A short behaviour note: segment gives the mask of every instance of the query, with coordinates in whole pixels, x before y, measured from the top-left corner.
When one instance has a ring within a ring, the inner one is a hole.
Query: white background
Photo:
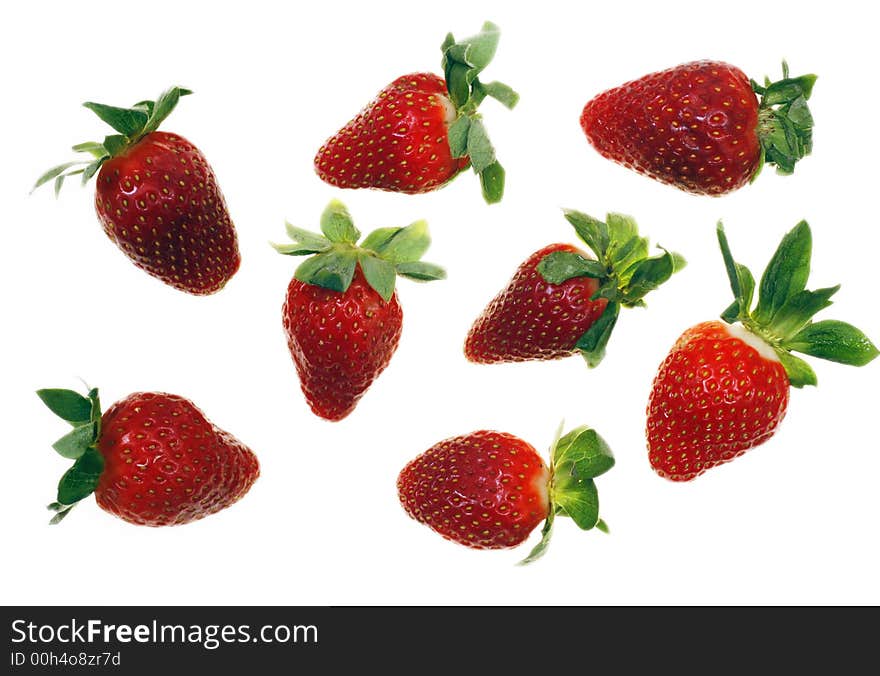
[[[878,533],[877,361],[861,370],[812,360],[821,386],[793,392],[789,414],[772,441],[686,485],[666,482],[648,466],[643,432],[645,404],[655,370],[678,335],[691,324],[716,317],[731,300],[713,228],[723,217],[735,256],[759,274],[783,233],[806,217],[814,231],[813,288],[843,283],[834,306],[821,316],[851,321],[880,341],[876,293],[877,211],[874,26],[852,3],[817,4],[802,12],[765,2],[676,14],[663,3],[504,3],[444,2],[442,11],[411,3],[184,3],[14,3],[5,10],[0,62],[4,64],[2,196],[3,438],[1,601],[22,604],[869,604],[880,603]],[[819,73],[811,105],[816,122],[815,151],[787,178],[767,169],[754,185],[719,199],[690,196],[610,164],[589,147],[577,122],[582,107],[594,94],[637,76],[700,57],[731,61],[755,79],[779,75],[783,56],[796,74]],[[70,183],[56,202],[49,186],[29,197],[31,183],[45,168],[70,158],[70,144],[101,139],[108,129],[80,103],[88,99],[122,106],[153,97],[172,83],[194,89],[162,127],[196,142],[215,169],[239,233],[244,264],[222,293],[202,299],[174,291],[133,267],[102,233],[92,207],[93,188]],[[159,529],[134,527],[105,514],[89,498],[59,527],[48,527],[47,505],[67,464],[49,446],[66,428],[32,394],[39,387],[81,387],[78,377],[101,388],[105,406],[135,390],[164,390],[190,397],[214,421],[253,447],[262,464],[262,478],[234,508],[189,526]],[[276,255],[267,242],[282,239],[284,219],[314,229],[323,206],[334,196],[345,201],[362,231],[427,218],[435,241],[425,259],[446,265],[449,280],[425,285],[399,281],[405,318],[402,342],[391,364],[348,419],[334,425],[312,416],[302,397],[281,329],[281,303],[297,260]],[[567,519],[559,520],[549,554],[531,567],[514,567],[537,537],[517,551],[481,552],[454,545],[407,517],[398,503],[394,481],[404,463],[442,438],[487,427],[515,433],[543,450],[561,419],[595,426],[616,452],[618,466],[598,481],[604,516],[613,533],[581,532]],[[314,175],[311,161],[319,145],[397,75],[439,69],[439,45],[448,29],[463,38],[490,18],[503,28],[499,51],[484,76],[509,83],[523,96],[513,112],[487,99],[484,119],[509,176],[505,201],[488,208],[471,172],[434,194],[415,196],[331,189]],[[467,363],[460,348],[471,322],[527,255],[549,242],[576,240],[559,209],[565,205],[600,216],[611,209],[632,214],[652,240],[686,255],[691,265],[648,299],[649,309],[624,312],[602,366],[589,372],[578,357],[552,363],[482,366]]]

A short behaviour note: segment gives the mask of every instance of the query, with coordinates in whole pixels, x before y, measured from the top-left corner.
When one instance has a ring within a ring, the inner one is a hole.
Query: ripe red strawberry
[[[757,307],[751,311],[755,282],[747,267],[734,262],[720,223],[717,231],[735,302],[721,315],[727,324],[717,321],[704,322],[685,331],[661,365],[653,383],[647,410],[647,438],[650,463],[660,476],[676,481],[689,481],[713,467],[732,460],[770,438],[785,415],[789,400],[789,385],[799,388],[816,384],[816,376],[808,364],[790,352],[795,351],[849,365],[862,366],[877,357],[878,350],[861,331],[850,325],[836,320],[812,321],[812,315],[831,304],[830,299],[840,286],[809,291],[805,289],[810,267],[811,237],[809,226],[803,221],[786,234],[761,279]]]
[[[226,508],[245,495],[259,475],[258,461],[250,449],[229,433],[216,427],[192,402],[180,396],[158,392],[137,392],[115,403],[102,416],[97,389],[92,389],[86,397],[69,390],[48,389],[36,392],[51,410],[75,428],[52,446],[60,455],[76,461],[59,482],[57,501],[48,507],[56,513],[51,523],[60,522],[78,502],[94,492],[98,505],[106,511],[128,522],[139,525],[158,526],[187,524]]]
[[[504,170],[498,162],[477,108],[486,96],[491,96],[509,108],[515,107],[519,95],[500,82],[482,83],[478,77],[494,56],[500,34],[496,25],[486,22],[478,35],[457,43],[450,33],[442,45],[445,80],[431,73],[413,73],[399,77],[386,87],[359,114],[320,147],[314,161],[315,169],[321,179],[339,188],[371,188],[410,194],[424,193],[441,187],[470,165],[480,177],[485,199],[491,204],[503,198]]]
[[[580,237],[595,254],[595,258],[569,244],[552,244],[536,252],[521,264],[508,284],[489,304],[474,323],[465,342],[465,356],[474,363],[492,363],[558,359],[580,352],[592,367],[601,361],[621,307],[644,306],[643,297],[651,290],[659,286],[684,265],[684,258],[668,252],[648,258],[648,239],[639,237],[636,223],[632,218],[619,214],[608,214],[606,224],[578,211],[566,211],[565,215]]]
[[[640,78],[600,94],[587,103],[582,112],[580,123],[590,143],[605,157],[657,180],[695,194],[720,195],[737,189],[756,178],[765,162],[776,165],[778,174],[792,174],[796,162],[811,152],[813,121],[807,105],[816,78],[813,74],[789,79],[787,64],[783,63],[783,79],[774,83],[767,80],[763,86],[749,80],[740,69],[722,62],[704,60],[684,64]]]
[[[288,225],[286,230],[295,243],[274,246],[280,253],[291,255],[315,254],[300,265],[289,285],[283,309],[283,323],[289,347],[307,402],[316,415],[336,422],[349,415],[371,384],[387,366],[398,344],[402,328],[402,312],[395,289],[396,274],[420,281],[445,278],[443,270],[437,266],[419,261],[430,243],[426,222],[420,221],[403,228],[381,228],[368,235],[358,247],[359,233],[345,207],[339,201],[332,201],[321,218],[322,236]]]
[[[525,541],[538,524],[545,520],[541,541],[522,563],[527,563],[541,557],[549,543],[554,516],[569,515],[581,529],[588,530],[596,527],[607,533],[607,526],[599,517],[598,493],[593,479],[609,470],[614,465],[614,458],[606,443],[594,430],[584,426],[573,430],[555,442],[551,451],[552,465],[549,469],[532,445],[513,435],[492,431],[478,431],[439,442],[407,464],[399,475],[397,484],[400,501],[409,515],[449,540],[477,549],[496,549],[516,547]]]
[[[105,137],[103,143],[88,142],[74,146],[74,150],[91,154],[94,160],[61,164],[45,173],[35,187],[54,179],[56,195],[67,176],[82,174],[83,184],[97,172],[95,204],[97,214],[107,235],[137,267],[179,290],[198,295],[210,294],[220,290],[240,267],[240,257],[235,230],[214,174],[203,154],[189,141],[175,134],[157,131],[159,125],[175,107],[180,97],[191,92],[173,86],[155,101],[142,101],[128,110],[94,103],[84,104],[120,133]]]

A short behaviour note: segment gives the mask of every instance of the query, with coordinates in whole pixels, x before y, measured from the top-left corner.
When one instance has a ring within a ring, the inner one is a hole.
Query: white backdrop
[[[723,217],[736,258],[761,271],[783,233],[806,217],[814,230],[813,288],[843,283],[835,305],[821,316],[851,321],[880,341],[876,294],[878,141],[871,116],[880,104],[873,78],[875,30],[858,3],[840,2],[788,14],[782,5],[743,1],[735,10],[671,13],[656,3],[541,3],[541,12],[510,2],[446,2],[422,18],[414,3],[186,3],[155,0],[146,8],[119,2],[15,4],[7,8],[0,55],[4,67],[2,211],[4,217],[2,399],[5,444],[0,601],[25,604],[878,604],[877,487],[880,465],[876,432],[878,361],[860,370],[812,360],[821,385],[793,393],[789,414],[771,442],[687,485],[658,478],[648,466],[643,429],[648,391],[657,366],[683,329],[720,313],[731,300],[713,227]],[[816,122],[814,153],[788,178],[767,169],[755,184],[721,199],[692,197],[613,165],[589,147],[577,123],[582,106],[594,94],[639,75],[700,57],[728,60],[756,79],[779,75],[783,56],[796,74],[819,74],[811,106]],[[199,145],[215,169],[239,233],[243,266],[222,293],[202,299],[174,291],[134,268],[103,234],[92,209],[93,190],[70,182],[56,202],[49,187],[28,197],[33,180],[45,169],[70,157],[70,144],[103,138],[105,127],[81,102],[91,100],[124,106],[156,95],[172,83],[194,89],[163,126]],[[161,529],[134,527],[103,513],[90,498],[58,527],[46,526],[57,480],[68,465],[49,446],[66,429],[32,393],[40,387],[81,387],[78,377],[101,389],[105,406],[135,390],[164,390],[190,397],[211,419],[249,444],[261,458],[262,476],[242,502],[192,526]],[[303,399],[282,333],[279,311],[297,260],[277,255],[267,243],[284,237],[283,220],[314,229],[323,206],[334,196],[345,201],[361,231],[427,218],[435,241],[426,259],[447,266],[449,280],[423,285],[399,281],[405,324],[399,352],[350,417],[334,425],[312,416]],[[547,557],[526,569],[514,566],[538,536],[517,551],[479,552],[451,544],[408,518],[396,500],[395,479],[404,463],[440,439],[484,427],[513,432],[544,450],[561,419],[595,426],[616,452],[618,466],[598,480],[603,516],[613,531],[581,533],[568,519],[560,519]],[[509,177],[506,198],[498,207],[483,204],[477,179],[469,172],[441,191],[420,197],[333,189],[314,175],[311,161],[319,145],[394,77],[417,70],[439,71],[440,45],[447,29],[464,38],[489,18],[503,29],[499,51],[484,76],[509,83],[523,96],[513,112],[487,99],[484,119]],[[610,209],[632,214],[652,240],[686,255],[691,265],[648,299],[649,309],[624,312],[602,366],[589,372],[580,360],[482,367],[465,362],[461,345],[472,320],[527,255],[551,241],[576,241],[560,210],[563,205],[601,216]]]

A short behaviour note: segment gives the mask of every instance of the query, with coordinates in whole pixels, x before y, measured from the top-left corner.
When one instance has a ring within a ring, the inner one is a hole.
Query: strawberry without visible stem
[[[524,542],[541,521],[545,521],[541,540],[522,563],[529,563],[543,555],[549,544],[555,515],[569,516],[584,530],[595,528],[607,532],[607,526],[599,517],[598,495],[594,479],[614,466],[614,458],[606,443],[594,430],[584,426],[575,429],[555,441],[551,450],[551,468],[547,467],[542,458],[530,444],[511,434],[484,430],[447,439],[436,444],[406,465],[399,475],[397,484],[400,502],[409,515],[449,540],[477,549],[496,549],[516,547]]]
[[[56,195],[67,176],[81,175],[84,183],[97,173],[95,199],[96,212],[106,234],[137,267],[175,288],[196,295],[211,294],[221,289],[240,267],[240,257],[236,233],[214,173],[204,156],[192,143],[175,134],[157,131],[158,127],[188,90],[172,87],[155,101],[143,101],[128,109],[93,103],[84,104],[119,133],[106,137],[102,143],[89,142],[74,146],[74,150],[87,153],[93,158],[89,161],[65,163],[50,170],[38,180],[36,187],[54,179]]]
[[[211,423],[191,401],[177,395],[158,392],[137,392],[115,403],[102,416],[97,389],[92,389],[86,397],[69,390],[48,389],[37,393],[49,409],[73,426],[73,430],[52,445],[61,456],[76,461],[59,482],[57,501],[48,506],[56,513],[51,523],[58,523],[83,499],[93,493],[102,509],[130,523],[151,526],[179,525],[189,523],[226,508],[244,496],[259,476],[259,464],[253,452],[235,437]]]
[[[783,63],[783,79],[772,84],[768,79],[763,86],[749,80],[741,70],[723,62],[706,60],[688,63],[643,77],[602,93],[587,103],[582,112],[580,123],[591,144],[605,157],[652,178],[695,194],[720,195],[734,191],[756,178],[765,162],[774,164],[780,174],[792,174],[795,163],[811,152],[813,122],[807,103],[816,79],[813,74],[789,79],[787,64]]]
[[[661,365],[654,380],[647,409],[647,438],[650,464],[661,476],[676,481],[690,481],[709,469],[733,459],[771,438],[786,413],[789,400],[789,386],[816,385],[816,375],[808,364],[790,353],[794,351],[845,364],[863,366],[875,358],[879,351],[859,329],[838,320],[811,321],[814,314],[831,304],[830,298],[840,286],[806,291],[812,244],[810,229],[804,220],[784,237],[760,281],[757,307],[751,309],[756,284],[749,269],[734,261],[720,222],[718,236],[735,301],[721,316],[727,324],[717,321],[704,322],[685,331]]]
[[[648,239],[639,236],[636,222],[631,217],[611,213],[604,223],[578,211],[566,211],[565,216],[596,257],[567,244],[554,244],[537,251],[521,264],[508,284],[488,305],[474,323],[465,342],[465,356],[476,364],[558,359],[580,352],[591,367],[601,362],[621,307],[644,306],[644,295],[660,285],[686,264],[681,256],[665,251],[656,257],[648,257]]]
[[[477,108],[486,96],[493,97],[509,108],[515,107],[519,95],[500,82],[482,83],[478,76],[488,65],[494,55],[500,34],[497,26],[487,22],[479,34],[457,43],[450,33],[442,45],[444,78],[428,73],[413,73],[399,77],[386,87],[358,114],[320,148],[314,160],[315,170],[321,179],[339,188],[372,188],[410,194],[424,193],[442,187],[470,165],[480,177],[485,199],[490,203],[501,201],[504,187],[504,170],[498,161]]]
[[[396,276],[401,275],[417,281],[428,281],[446,277],[438,266],[420,261],[430,242],[426,222],[420,221],[403,228],[381,228],[371,233],[358,245],[360,235],[343,204],[334,200],[321,217],[322,236],[288,225],[287,230],[294,243],[275,245],[276,250],[287,255],[311,255],[297,269],[289,285],[282,313],[288,344],[307,402],[317,416],[336,422],[350,414],[371,384],[387,366],[398,345],[402,329],[402,312],[395,289]]]

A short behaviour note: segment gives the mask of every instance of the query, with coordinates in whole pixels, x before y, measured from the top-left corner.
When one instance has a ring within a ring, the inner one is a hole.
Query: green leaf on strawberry
[[[620,305],[612,300],[607,305],[604,311],[597,321],[583,334],[576,344],[576,348],[580,351],[590,368],[597,366],[604,357],[608,342],[619,316]]]
[[[322,214],[320,221],[320,227],[325,237],[332,242],[354,244],[360,237],[360,233],[355,227],[346,207],[339,200],[332,200]]]
[[[164,91],[154,102],[150,101],[145,101],[136,105],[143,106],[149,113],[149,118],[139,134],[141,137],[158,129],[159,125],[167,118],[179,102],[180,97],[192,94],[190,90],[174,86]]]
[[[65,178],[74,175],[82,175],[83,185],[100,169],[104,162],[122,154],[150,133],[154,132],[173,110],[181,97],[193,93],[189,90],[174,86],[162,93],[157,101],[142,101],[129,108],[123,108],[92,102],[82,104],[119,133],[106,136],[102,143],[90,141],[73,145],[74,152],[89,154],[91,159],[68,162],[52,168],[37,179],[31,192],[54,178],[56,197],[62,186]]]
[[[73,505],[94,492],[104,467],[104,459],[95,447],[91,446],[77,459],[73,466],[63,476],[59,483],[57,502],[62,505]]]
[[[443,53],[442,66],[450,99],[457,111],[457,118],[448,128],[448,140],[453,157],[469,157],[472,168],[480,178],[484,199],[490,204],[499,202],[503,197],[505,177],[505,171],[496,158],[495,152],[477,109],[486,96],[490,96],[511,109],[518,103],[519,95],[507,85],[496,81],[484,84],[479,79],[480,73],[489,65],[496,51],[500,35],[499,27],[490,22],[485,22],[479,34],[457,42],[450,32],[440,47]]]
[[[474,117],[471,121],[468,129],[467,144],[467,153],[475,172],[480,174],[488,167],[496,162],[495,152],[482,121],[478,117]]]
[[[366,237],[361,244],[362,248],[374,251],[378,256],[392,263],[417,262],[430,246],[430,238],[427,221],[421,220],[403,228],[382,228],[375,230]]]
[[[394,292],[395,282],[397,272],[393,263],[365,252],[359,252],[357,259],[365,278],[367,282],[380,296],[387,303],[390,299]]]
[[[141,109],[123,108],[92,102],[85,102],[83,106],[91,110],[103,121],[124,136],[130,136],[139,133],[146,125],[149,115]]]
[[[597,261],[586,258],[578,253],[565,251],[557,251],[549,254],[540,262],[537,269],[547,282],[554,284],[558,284],[575,277],[591,277],[599,279],[604,278],[607,272],[606,267]]]
[[[569,432],[558,440],[553,450],[552,461],[557,470],[569,476],[583,478],[595,478],[610,470],[615,464],[613,453],[605,441],[598,434],[595,430],[586,426],[581,426]]]
[[[552,536],[555,517],[555,510],[551,508],[544,523],[541,533],[541,539],[524,559],[520,561],[518,565],[527,565],[541,558],[546,552],[549,546]]]
[[[615,464],[613,453],[603,438],[593,429],[587,426],[581,426],[560,437],[558,432],[550,452],[551,464],[551,474],[549,491],[550,505],[549,512],[543,528],[540,541],[520,564],[528,564],[540,558],[547,550],[556,516],[568,516],[583,530],[597,529],[607,533],[607,525],[599,518],[599,501],[598,492],[594,479],[610,470]]]
[[[397,264],[396,269],[398,275],[406,277],[415,281],[431,281],[445,279],[446,275],[445,270],[437,265],[421,261],[411,261]]]
[[[55,442],[52,447],[63,457],[70,459],[79,459],[97,439],[97,425],[93,422],[88,422],[78,426]]]
[[[63,389],[42,389],[37,391],[37,395],[52,412],[66,421],[75,425],[79,425],[91,419],[92,402],[89,398],[85,397],[74,391]]]
[[[595,527],[599,519],[599,505],[598,490],[592,478],[567,478],[567,490],[559,492],[556,496],[557,506],[583,530],[589,530]]]
[[[322,252],[332,248],[332,242],[325,237],[296,227],[286,222],[286,230],[289,237],[293,240],[292,244],[277,245],[276,247],[279,251],[288,255],[304,255]]]
[[[817,377],[811,366],[804,360],[790,353],[778,353],[777,355],[786,372],[791,386],[798,388],[817,385]]]
[[[460,116],[449,127],[447,132],[450,149],[453,158],[458,158],[465,157],[468,153],[468,141],[470,128],[471,118],[466,116]]]
[[[767,323],[772,322],[777,313],[791,297],[805,289],[810,270],[810,265],[812,242],[811,233],[806,221],[801,221],[798,225],[784,236],[761,278],[759,289],[758,304],[754,311],[754,316],[757,321]]]
[[[596,255],[600,260],[605,257],[610,241],[609,228],[606,224],[584,213],[574,210],[564,210],[563,212],[565,217],[572,225],[578,235]]]
[[[59,484],[56,502],[50,504],[49,509],[56,513],[49,523],[57,524],[67,515],[72,507],[95,490],[105,462],[96,447],[101,430],[101,418],[102,414],[98,390],[93,387],[85,397],[74,391],[63,389],[40,389],[36,394],[51,411],[67,422],[73,425],[74,429],[54,443],[53,447],[61,456],[75,461],[73,465],[63,476]]]
[[[784,236],[761,277],[757,306],[752,310],[754,280],[748,269],[734,260],[721,221],[715,230],[735,301],[720,315],[727,323],[739,322],[773,349],[785,369],[791,385],[797,388],[817,384],[816,374],[806,362],[790,352],[796,352],[853,366],[862,366],[873,360],[880,352],[862,331],[847,323],[835,320],[813,321],[813,316],[833,303],[829,300],[840,289],[839,285],[811,291],[806,289],[810,269],[812,237],[808,223],[803,220]]]
[[[661,285],[686,264],[685,259],[679,254],[662,249],[662,254],[649,257],[649,240],[639,235],[637,223],[631,216],[609,212],[604,222],[576,210],[564,210],[565,217],[571,223],[581,240],[592,250],[597,260],[592,260],[575,252],[555,251],[546,255],[537,266],[537,270],[548,283],[557,285],[574,278],[586,277],[598,280],[599,287],[589,300],[605,299],[609,301],[600,317],[579,339],[576,346],[582,353],[590,367],[596,366],[604,357],[606,346],[617,320],[621,307],[642,307],[647,294]]]
[[[295,271],[295,276],[298,280],[311,284],[343,293],[351,284],[358,262],[358,256],[354,248],[348,249],[335,249],[318,254],[306,259]]]
[[[751,178],[752,182],[760,172],[760,167],[764,162],[776,165],[778,174],[787,175],[793,173],[796,163],[811,152],[813,120],[807,102],[811,95],[817,76],[811,74],[790,79],[788,65],[783,61],[783,79],[772,83],[766,77],[764,87],[751,80],[752,89],[761,97],[758,113],[758,135],[761,145],[762,164]]]
[[[506,84],[496,81],[485,83],[478,82],[474,83],[474,89],[480,93],[481,97],[488,96],[495,99],[509,109],[513,109],[519,100],[519,94]]]
[[[878,356],[878,350],[865,335],[862,331],[847,323],[835,320],[825,320],[807,325],[785,344],[788,349],[798,351],[808,355],[852,366],[864,366]]]
[[[810,318],[818,312],[832,304],[830,299],[840,288],[840,284],[836,286],[812,291],[804,290],[792,295],[779,310],[776,314],[773,321],[774,329],[781,335],[793,335],[809,324]]]
[[[503,197],[504,191],[506,172],[500,163],[496,161],[484,169],[480,174],[480,178],[483,195],[488,204],[494,204],[500,202]]]
[[[608,256],[614,257],[614,250],[624,244],[632,241],[638,237],[638,227],[636,221],[631,216],[615,213],[608,213],[606,217],[605,225],[607,229],[609,242]],[[598,222],[597,227],[602,228],[602,223]],[[645,244],[645,254],[647,251],[647,241]]]
[[[669,279],[675,270],[676,263],[671,253],[664,251],[663,255],[641,259],[633,264],[624,298],[631,305],[637,305],[648,292],[657,288],[663,283]]]
[[[346,207],[337,200],[333,200],[324,211],[321,220],[322,236],[288,224],[285,229],[293,242],[289,244],[272,243],[273,247],[282,255],[309,256],[296,269],[295,276],[299,281],[344,293],[352,282],[356,269],[360,268],[368,285],[376,291],[386,303],[394,294],[396,275],[404,276],[421,282],[445,278],[445,271],[438,266],[418,260],[429,248],[430,238],[427,222],[422,220],[405,227],[383,227],[371,232],[358,244],[361,234],[355,226]]]

